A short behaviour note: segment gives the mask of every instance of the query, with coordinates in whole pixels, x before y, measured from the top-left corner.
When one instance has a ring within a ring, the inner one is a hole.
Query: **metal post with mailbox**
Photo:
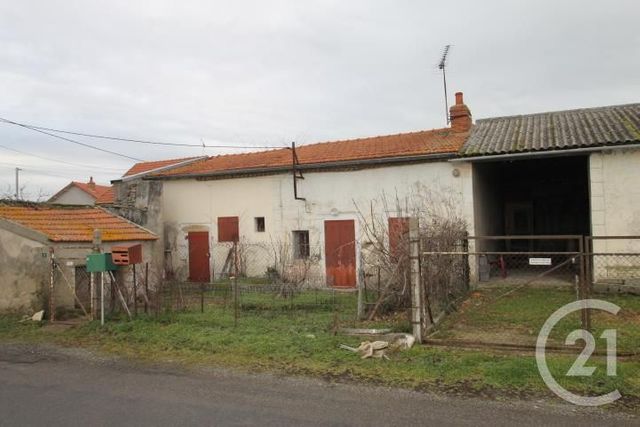
[[[112,260],[111,253],[91,253],[86,258],[86,268],[87,272],[92,273],[91,279],[93,283],[93,273],[98,272],[100,273],[101,280],[100,304],[101,310],[101,325],[104,325],[104,272],[117,270],[118,268]]]
[[[111,251],[114,264],[121,266],[132,266],[133,274],[133,292],[134,314],[137,317],[137,287],[136,264],[142,263],[143,256],[142,255],[142,245],[138,243],[139,244],[132,244],[116,246],[112,247]],[[145,300],[148,299],[145,294]]]

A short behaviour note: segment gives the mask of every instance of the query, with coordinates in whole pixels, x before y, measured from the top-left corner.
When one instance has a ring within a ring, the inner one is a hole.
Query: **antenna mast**
[[[447,44],[444,48],[438,67],[442,71],[443,79],[444,90],[445,106],[445,112],[446,122],[449,126],[450,121],[447,96],[447,92],[446,73],[445,71],[447,58],[451,45]]]

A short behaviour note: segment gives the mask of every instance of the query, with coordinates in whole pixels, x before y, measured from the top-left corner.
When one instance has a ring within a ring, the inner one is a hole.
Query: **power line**
[[[50,158],[31,153],[26,152],[5,146],[0,143],[0,148],[10,151],[25,155],[30,156],[48,161],[61,163],[87,169],[85,170],[101,169],[107,171],[115,171],[113,172],[121,171],[126,168],[108,168],[94,165],[69,162],[57,159]]]
[[[53,134],[43,130],[32,127],[28,125],[16,122],[0,117],[0,121],[18,126],[56,138],[75,144],[103,152],[114,155],[126,158],[132,160],[140,162],[144,162],[144,160],[109,150],[88,144],[69,138],[58,135]]]
[[[280,148],[284,148],[284,146],[267,145],[242,145],[220,144],[205,144],[204,142],[200,144],[163,142],[110,136],[77,132],[33,125],[22,124],[22,126],[35,130],[47,131],[85,137],[110,140],[122,142],[131,142],[145,144],[180,147],[205,148],[223,148],[246,149],[259,149]]]
[[[0,168],[5,168],[13,170],[15,167],[19,167],[21,171],[26,174],[47,176],[58,177],[68,179],[72,179],[79,176],[78,174],[70,173],[67,174],[63,173],[56,173],[46,169],[38,169],[27,167],[21,164],[6,163],[0,162]]]

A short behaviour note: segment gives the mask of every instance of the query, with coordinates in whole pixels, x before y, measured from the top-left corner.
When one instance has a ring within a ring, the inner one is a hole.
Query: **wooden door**
[[[389,251],[392,262],[396,262],[404,260],[408,260],[409,250],[409,218],[405,217],[390,217],[388,220],[389,246]]]
[[[189,256],[189,281],[196,282],[210,282],[210,268],[209,261],[210,257],[209,240],[209,234],[206,230],[202,232],[188,232]]]
[[[334,287],[356,287],[356,263],[355,240],[355,231],[354,220],[327,220],[325,223],[325,252],[327,284]]]

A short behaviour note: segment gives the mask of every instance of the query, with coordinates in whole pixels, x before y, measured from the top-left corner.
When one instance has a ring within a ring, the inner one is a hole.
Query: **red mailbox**
[[[142,263],[142,244],[130,244],[128,245],[114,246],[111,248],[112,258],[113,263],[117,265],[129,265],[138,264]]]

